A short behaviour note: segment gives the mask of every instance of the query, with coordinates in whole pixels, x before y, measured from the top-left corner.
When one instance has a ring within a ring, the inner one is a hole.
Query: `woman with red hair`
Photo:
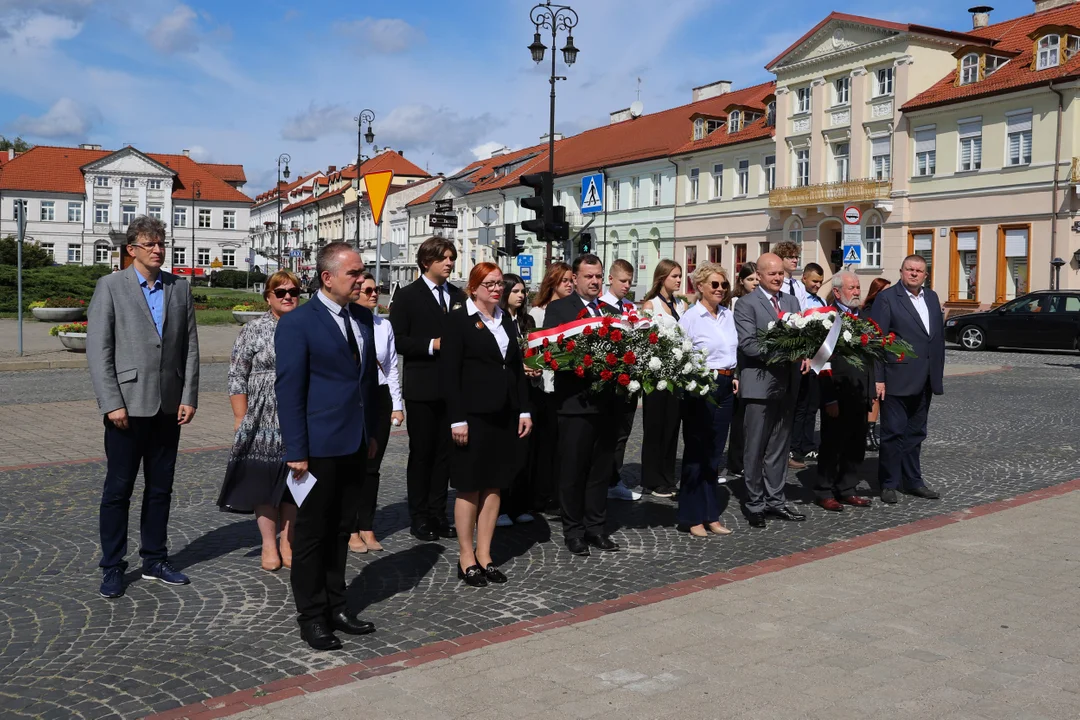
[[[468,301],[448,314],[441,346],[441,381],[455,448],[451,460],[450,484],[457,492],[454,512],[460,550],[458,578],[474,588],[508,581],[496,566],[491,558],[491,544],[499,512],[501,490],[508,488],[517,473],[518,439],[528,435],[533,425],[528,410],[528,390],[516,323],[498,305],[504,289],[502,273],[496,264],[483,262],[472,268],[466,290]]]

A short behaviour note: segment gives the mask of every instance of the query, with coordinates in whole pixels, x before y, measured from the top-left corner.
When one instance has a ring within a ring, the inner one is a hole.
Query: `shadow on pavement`
[[[378,604],[399,594],[413,590],[438,563],[446,548],[437,543],[425,543],[410,547],[400,552],[384,556],[365,564],[361,572],[349,584],[346,593],[348,607],[355,612],[360,612],[372,605]]]
[[[170,554],[170,559],[175,569],[180,570],[227,555],[236,550],[261,546],[262,541],[255,521],[252,520],[230,523],[210,531],[191,542],[175,554]]]

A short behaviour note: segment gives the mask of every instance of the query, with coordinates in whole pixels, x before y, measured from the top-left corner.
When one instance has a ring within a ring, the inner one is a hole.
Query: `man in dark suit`
[[[923,285],[927,275],[926,260],[918,255],[909,255],[902,263],[900,282],[880,292],[873,303],[871,317],[880,325],[883,335],[892,332],[912,345],[914,357],[899,358],[890,356],[886,363],[876,363],[876,393],[881,402],[880,426],[879,475],[882,501],[889,504],[897,503],[897,490],[926,499],[938,499],[940,494],[923,480],[920,461],[921,445],[927,434],[927,418],[932,395],[943,395],[944,339],[941,307],[936,293]]]
[[[817,377],[821,401],[821,438],[817,469],[817,481],[814,489],[817,504],[828,511],[839,512],[844,511],[844,504],[859,507],[870,506],[870,500],[857,495],[855,489],[859,480],[854,471],[864,459],[867,416],[872,403],[872,367],[857,368],[838,354],[834,354],[830,360],[831,372],[822,374]],[[845,270],[833,276],[832,302],[828,305],[839,313],[857,314],[862,303],[859,277],[855,273]]]
[[[193,299],[188,282],[161,270],[166,252],[166,228],[161,221],[140,215],[129,225],[125,252],[135,259],[127,269],[99,278],[88,310],[87,358],[97,402],[104,418],[107,469],[100,507],[100,524],[102,581],[99,594],[109,599],[124,595],[123,576],[127,566],[128,515],[131,497],[141,463],[145,480],[140,527],[141,540],[142,578],[176,585],[188,584],[188,578],[169,564],[166,543],[175,466],[181,427],[191,422],[196,412],[199,376],[199,350]]]
[[[457,257],[454,241],[439,237],[430,237],[422,243],[417,253],[417,264],[423,276],[396,293],[390,313],[398,353],[404,358],[403,389],[409,438],[409,457],[407,467],[407,491],[412,534],[419,539],[429,541],[457,536],[446,515],[450,459],[452,443],[448,417],[439,378],[440,346],[447,313],[465,303],[466,297],[461,290],[447,282]]]
[[[298,509],[294,532],[291,580],[302,638],[315,650],[339,649],[342,645],[332,630],[355,634],[371,633],[375,627],[347,612],[344,581],[349,525],[342,520],[356,517],[367,460],[376,454],[377,414],[374,410],[378,382],[372,313],[356,304],[363,281],[364,264],[359,254],[347,243],[334,242],[319,249],[316,267],[322,286],[311,300],[280,319],[275,337],[277,405],[287,465],[298,481],[314,483]]]
[[[607,489],[613,463],[619,428],[614,416],[615,398],[613,393],[600,395],[589,392],[590,382],[565,372],[556,372],[555,377],[555,401],[558,420],[558,490],[562,515],[564,540],[569,551],[575,555],[588,556],[590,546],[602,550],[618,550],[617,546],[606,533]],[[576,258],[572,266],[575,292],[548,305],[545,315],[545,330],[578,319],[582,311],[593,317],[620,312],[600,301],[603,279],[603,263],[596,255],[587,254]]]
[[[733,312],[738,338],[739,395],[745,406],[744,475],[748,498],[745,509],[749,524],[758,529],[766,526],[766,514],[788,521],[803,521],[806,517],[786,504],[785,489],[789,449],[800,370],[799,364],[792,362],[769,364],[763,356],[758,339],[758,332],[765,329],[783,313],[800,313],[800,304],[795,296],[781,292],[785,277],[783,260],[777,254],[765,253],[757,260],[757,269],[761,282],[757,290],[739,299]],[[804,374],[809,370],[809,360],[803,360],[801,369]]]

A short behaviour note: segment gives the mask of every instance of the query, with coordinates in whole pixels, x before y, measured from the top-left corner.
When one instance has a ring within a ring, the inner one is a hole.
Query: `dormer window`
[[[994,73],[1008,62],[1008,58],[992,55],[988,55],[985,57],[984,68],[984,76],[988,76]]]
[[[704,138],[705,134],[705,122],[703,118],[698,118],[694,120],[693,140],[700,140]]]
[[[775,126],[776,114],[776,105],[775,101],[768,102],[767,111],[767,125],[771,127],[771,126]]]
[[[961,62],[961,78],[960,85],[966,85],[977,82],[979,78],[979,55],[972,53],[965,56]]]
[[[729,113],[728,123],[729,133],[736,133],[742,129],[742,113],[738,110],[734,110]]]
[[[1069,59],[1076,55],[1080,50],[1080,36],[1073,35],[1069,35],[1067,40],[1066,49],[1066,58]]]
[[[1038,41],[1037,59],[1036,70],[1042,70],[1056,67],[1060,64],[1061,50],[1060,36],[1055,34],[1049,34],[1044,36]]]
[[[710,134],[716,130],[723,126],[724,122],[721,120],[706,120],[706,135]]]

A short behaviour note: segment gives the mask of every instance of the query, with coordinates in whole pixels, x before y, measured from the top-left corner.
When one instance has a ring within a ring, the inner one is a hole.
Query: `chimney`
[[[15,156],[15,152],[14,148],[10,148],[5,152],[7,152],[8,160],[13,160]]]
[[[564,137],[562,133],[556,132],[554,135],[554,139],[556,142],[561,141]],[[550,134],[546,133],[539,138],[541,142],[549,142],[549,135]]]
[[[88,150],[101,151],[101,145],[93,144],[80,144],[80,149],[84,150]]]
[[[494,158],[495,157],[508,154],[510,153],[510,148],[507,146],[503,146],[500,148],[492,151],[490,157]]]
[[[190,150],[188,149],[184,149],[183,148],[182,153],[184,157],[190,157]]]
[[[968,12],[972,13],[973,23],[973,29],[978,29],[986,27],[989,25],[989,15],[993,10],[993,8],[988,6],[977,6],[975,7],[969,8]]]
[[[328,165],[328,174],[336,172],[338,166],[334,165],[330,165],[329,167]]]
[[[692,89],[692,102],[696,102],[719,96],[731,91],[731,81],[721,80]]]
[[[1056,8],[1072,4],[1078,0],[1035,0],[1035,12],[1039,12]]]
[[[609,124],[616,124],[631,119],[631,112],[629,107],[623,109],[611,112]]]

